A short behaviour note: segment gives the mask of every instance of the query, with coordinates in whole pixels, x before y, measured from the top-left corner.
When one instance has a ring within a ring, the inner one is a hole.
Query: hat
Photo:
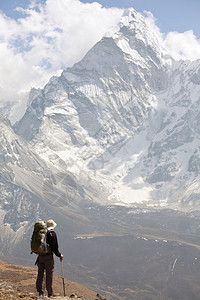
[[[51,219],[47,221],[47,228],[52,227],[53,227],[53,228],[57,226],[57,224]]]

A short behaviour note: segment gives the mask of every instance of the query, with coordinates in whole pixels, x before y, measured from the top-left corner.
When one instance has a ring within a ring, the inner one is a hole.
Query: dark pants
[[[37,261],[38,270],[38,274],[36,282],[36,288],[38,292],[42,294],[43,293],[42,286],[44,274],[44,270],[46,270],[46,287],[48,294],[48,296],[51,296],[53,294],[52,287],[53,275],[54,267],[54,263],[53,254],[49,254],[51,255],[39,255]]]

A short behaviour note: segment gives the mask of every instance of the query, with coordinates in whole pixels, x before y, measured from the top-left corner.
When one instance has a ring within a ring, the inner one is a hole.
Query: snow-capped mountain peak
[[[175,190],[181,191],[181,185],[186,185],[182,191],[187,195],[187,188],[195,176],[200,176],[194,171],[194,161],[198,161],[198,146],[199,136],[198,129],[199,83],[198,77],[199,61],[193,62],[176,62],[171,59],[168,65],[169,55],[163,47],[162,38],[158,30],[154,30],[154,25],[133,9],[128,9],[124,13],[117,28],[106,34],[86,55],[83,59],[71,68],[67,68],[59,77],[53,77],[43,89],[33,93],[30,104],[24,116],[16,126],[16,132],[31,142],[33,149],[46,161],[62,169],[64,165],[80,182],[83,173],[88,175],[90,185],[92,181],[100,184],[110,191],[110,195],[107,199],[108,202],[131,203],[137,202],[160,205],[170,205],[173,201],[173,206],[180,207],[182,203],[180,196],[175,195]],[[187,196],[191,199],[191,190]],[[174,206],[174,198],[178,198],[176,203]]]
[[[136,52],[140,60],[146,61],[150,56],[154,55],[152,62],[156,63],[155,54],[159,60],[159,63],[169,64],[169,62],[171,59],[164,47],[161,33],[160,33],[158,28],[146,19],[141,14],[137,12],[132,8],[125,10],[118,25],[114,30],[107,33],[104,37],[111,37],[116,40],[117,44],[121,48],[123,52],[128,53],[135,58]]]

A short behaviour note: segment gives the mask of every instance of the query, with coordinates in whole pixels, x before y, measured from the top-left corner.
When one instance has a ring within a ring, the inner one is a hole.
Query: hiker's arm
[[[63,255],[59,252],[58,245],[57,236],[55,232],[53,230],[51,233],[51,242],[50,247],[53,252],[56,256],[61,258],[61,255],[63,258]]]

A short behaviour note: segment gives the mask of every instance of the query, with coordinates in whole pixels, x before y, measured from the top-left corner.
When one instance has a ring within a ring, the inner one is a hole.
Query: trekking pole
[[[60,260],[61,264],[61,268],[62,280],[63,286],[64,298],[66,296],[65,291],[65,285],[64,278],[63,267],[63,263],[61,259]]]

